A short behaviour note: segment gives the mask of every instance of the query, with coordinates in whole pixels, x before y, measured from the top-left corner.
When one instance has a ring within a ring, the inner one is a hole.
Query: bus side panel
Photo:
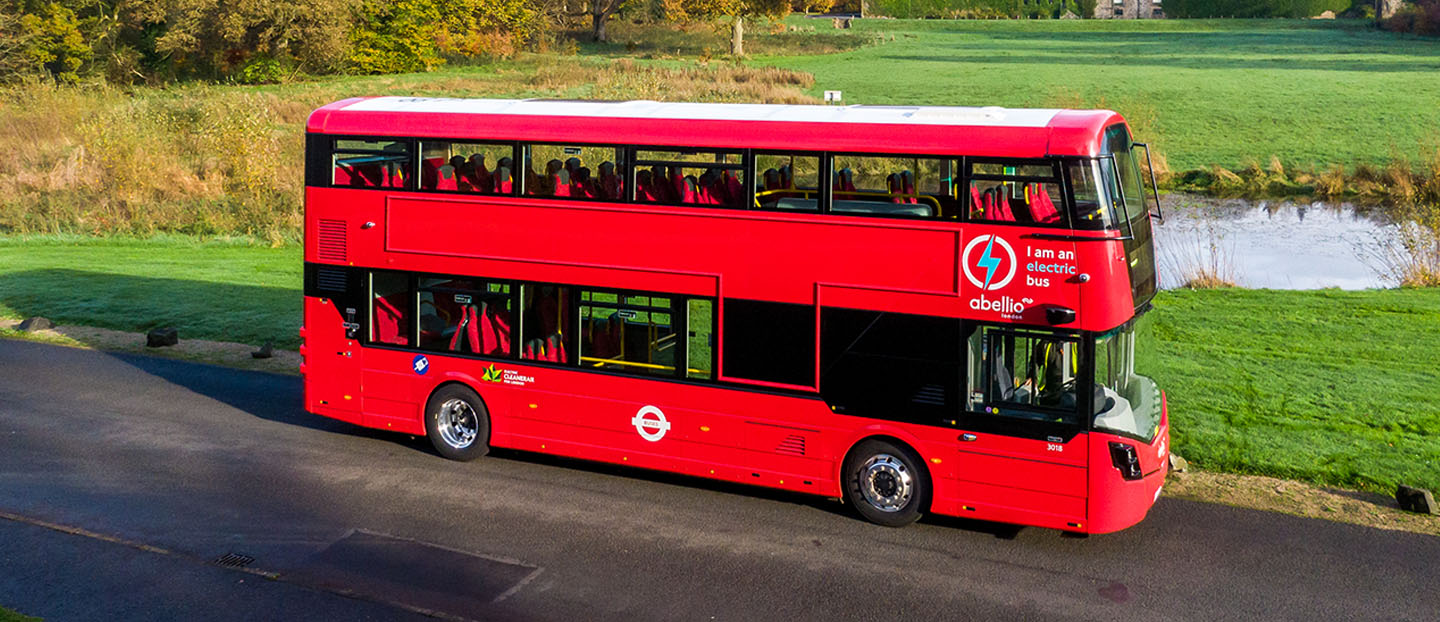
[[[1136,440],[1092,431],[1091,452],[1092,468],[1089,475],[1091,494],[1089,512],[1092,520],[1086,531],[1093,533],[1108,533],[1127,528],[1143,520],[1160,495],[1168,471],[1169,443],[1168,414],[1162,400],[1162,418],[1160,428],[1154,440],[1148,445]],[[1134,446],[1140,459],[1141,472],[1145,474],[1140,480],[1125,480],[1112,462],[1109,446],[1111,442],[1122,442]]]
[[[983,519],[1025,523],[1062,529],[1074,529],[1086,523],[1087,471],[1087,451],[1089,444],[1086,433],[1077,434],[1068,442],[1013,437],[989,433],[964,434],[973,441],[952,440],[950,459],[954,461],[955,495],[964,515]]]
[[[362,424],[360,369],[363,353],[357,342],[346,338],[343,322],[332,301],[322,298],[304,297],[305,407],[307,411],[357,424]]]
[[[561,446],[560,453],[581,458],[671,470],[691,474],[818,493],[831,478],[832,463],[824,456],[812,455],[822,444],[821,430],[812,426],[794,426],[792,421],[766,422],[770,412],[793,412],[798,408],[824,408],[819,401],[732,391],[689,384],[610,375],[598,375],[544,367],[512,367],[530,383],[518,390],[513,415],[518,448],[554,453]],[[724,404],[724,412],[713,409],[717,404]]]
[[[365,424],[370,427],[424,436],[425,431],[422,412],[426,396],[417,394],[417,379],[424,378],[414,370],[417,353],[373,348],[367,348],[365,354],[365,370],[362,377],[363,404],[365,411]]]
[[[1082,314],[1087,326],[1102,326],[1111,327],[1121,325],[1136,314],[1130,289],[1129,271],[1123,245],[1120,241],[1084,242],[1077,257],[1079,269],[1090,278],[1081,289],[1084,303]]]

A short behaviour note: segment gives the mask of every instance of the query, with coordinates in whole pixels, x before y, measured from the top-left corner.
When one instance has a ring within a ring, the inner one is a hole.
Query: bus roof
[[[663,146],[947,154],[1026,158],[1054,155],[1097,156],[1104,128],[1124,120],[1113,111],[916,106],[850,106],[582,101],[391,97],[345,99],[317,109],[309,118],[307,131],[322,134],[603,144],[616,143]]]

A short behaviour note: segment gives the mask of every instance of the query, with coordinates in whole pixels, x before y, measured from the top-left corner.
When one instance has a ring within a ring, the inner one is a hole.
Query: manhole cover
[[[256,558],[246,555],[232,552],[223,555],[212,562],[219,566],[233,568],[243,568],[254,562]]]
[[[539,572],[538,568],[526,564],[457,551],[415,541],[356,531],[308,558],[295,570],[281,574],[283,579],[388,602],[402,603],[412,607],[466,616],[481,612],[489,605],[508,596]]]

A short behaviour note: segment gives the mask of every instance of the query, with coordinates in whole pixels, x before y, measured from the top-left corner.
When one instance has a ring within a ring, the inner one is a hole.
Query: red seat
[[[480,339],[479,314],[477,308],[473,305],[467,305],[468,321],[466,325],[466,333],[471,353],[484,353]]]
[[[421,187],[423,189],[431,190],[436,189],[439,176],[439,169],[444,161],[440,158],[427,158],[422,160]]]
[[[472,187],[475,192],[489,192],[494,186],[492,175],[485,163],[485,156],[481,154],[473,154],[468,161],[466,173],[468,174],[469,181]]]
[[[567,197],[571,196],[571,187],[569,174],[566,170],[562,170],[553,175],[551,179],[554,189],[553,195],[559,197]]]
[[[513,188],[513,184],[509,168],[504,167],[498,167],[493,174],[494,187],[493,191],[497,194],[502,194],[507,195],[512,193]]]
[[[434,188],[441,191],[454,191],[458,190],[458,171],[451,165],[447,164],[439,168],[437,182]]]
[[[508,312],[485,305],[482,311],[482,319],[481,323],[484,342],[485,353],[495,355],[509,355],[511,334],[508,318]]]
[[[903,191],[899,174],[893,173],[887,176],[887,187],[890,198],[890,202],[896,204],[905,203],[905,198],[900,196]]]
[[[402,322],[403,316],[397,304],[388,298],[399,298],[408,294],[394,294],[389,297],[376,296],[375,300],[376,340],[383,343],[402,345],[408,345],[408,336],[402,335]]]
[[[733,207],[741,207],[744,200],[745,192],[744,187],[737,176],[733,175],[730,170],[724,170],[722,174],[725,192],[724,202]]]
[[[460,313],[460,319],[454,330],[448,345],[448,350],[459,352],[464,347],[464,343],[461,339],[462,335],[466,332],[466,327],[470,322],[470,318],[467,305],[459,309]]]

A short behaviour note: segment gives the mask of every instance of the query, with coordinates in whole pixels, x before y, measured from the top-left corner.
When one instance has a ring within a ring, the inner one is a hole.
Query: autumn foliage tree
[[[674,19],[687,20],[703,20],[721,23],[728,21],[731,33],[731,54],[735,56],[743,56],[744,21],[748,18],[754,19],[767,18],[778,19],[788,14],[791,9],[791,0],[666,0],[666,15]]]

